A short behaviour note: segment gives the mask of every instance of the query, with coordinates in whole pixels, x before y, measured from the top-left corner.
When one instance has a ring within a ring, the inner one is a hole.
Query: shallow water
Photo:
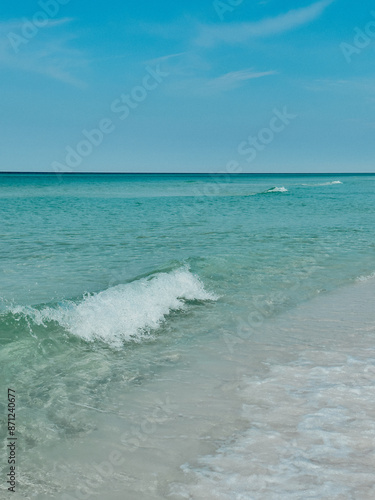
[[[17,175],[0,175],[0,346],[1,385],[16,387],[19,471],[17,493],[20,498],[75,498],[102,490],[108,499],[129,498],[262,498],[298,498],[302,487],[314,498],[351,498],[350,481],[362,486],[362,498],[369,498],[371,473],[367,460],[371,455],[361,434],[372,431],[372,385],[362,383],[372,369],[372,327],[364,332],[361,321],[372,307],[368,301],[359,301],[352,313],[362,332],[360,342],[349,333],[340,319],[328,320],[329,310],[321,314],[326,298],[342,291],[368,289],[374,270],[374,176],[240,176],[228,179],[221,176]],[[303,311],[275,330],[271,326],[293,311]],[[112,466],[108,456],[116,449],[121,455],[121,465]],[[354,456],[355,481],[347,468],[347,456]],[[359,379],[353,391],[346,389],[357,372]],[[364,418],[356,420],[351,409],[357,405]],[[345,392],[348,407],[342,407],[341,391]],[[340,302],[330,298],[333,312]],[[87,494],[78,491],[89,483]],[[359,315],[357,306],[367,303]],[[340,312],[348,316],[348,305]],[[285,413],[295,407],[295,415]]]
[[[272,354],[264,350],[264,368],[253,374],[251,369],[242,378],[237,387],[238,394],[243,403],[241,416],[247,420],[246,428],[236,432],[213,452],[181,467],[186,475],[182,483],[173,483],[171,498],[254,499],[272,498],[279,499],[372,499],[375,493],[374,478],[375,397],[375,349],[374,345],[375,323],[375,280],[351,286],[315,299],[274,320],[268,321],[261,335],[274,345]],[[287,346],[276,346],[281,334]]]

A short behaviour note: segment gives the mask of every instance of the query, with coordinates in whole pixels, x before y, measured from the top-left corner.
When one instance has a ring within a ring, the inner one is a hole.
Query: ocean
[[[0,174],[0,370],[2,393],[0,404],[2,452],[0,498],[77,500],[101,498],[109,500],[188,499],[246,500],[255,499],[375,499],[375,457],[373,447],[375,432],[375,307],[375,175],[321,175],[72,174]],[[7,492],[8,388],[15,390],[16,493]]]

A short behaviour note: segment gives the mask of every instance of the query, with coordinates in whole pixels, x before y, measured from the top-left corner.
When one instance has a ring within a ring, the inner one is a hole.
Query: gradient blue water
[[[128,175],[21,175],[1,174],[0,180],[0,300],[1,386],[17,386],[20,406],[20,433],[23,440],[25,467],[29,467],[32,454],[47,442],[58,444],[60,440],[79,439],[98,425],[89,413],[75,411],[67,402],[103,409],[136,381],[150,380],[166,365],[161,356],[176,348],[189,348],[196,342],[215,343],[224,333],[260,329],[267,320],[303,302],[372,274],[375,270],[375,189],[375,175],[270,176]]]
[[[263,293],[265,289],[256,285],[259,279],[268,281],[268,287],[275,279],[287,283],[304,260],[316,253],[321,260],[322,274],[331,276],[322,286],[330,287],[372,271],[374,206],[373,176],[280,177],[238,177],[227,183],[225,177],[175,176],[64,176],[62,180],[54,176],[21,176],[1,175],[1,266],[2,298],[24,304],[35,304],[72,297],[83,293],[102,290],[113,284],[135,279],[138,275],[188,263],[221,294],[233,280],[236,290],[250,281],[253,287]],[[289,192],[262,193],[273,186],[285,187]],[[341,178],[343,184],[322,185]],[[216,279],[212,271],[225,273]]]

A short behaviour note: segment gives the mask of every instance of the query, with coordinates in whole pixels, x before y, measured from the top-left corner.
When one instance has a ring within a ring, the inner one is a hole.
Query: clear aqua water
[[[37,455],[43,461],[48,446],[54,449],[89,439],[100,424],[90,407],[104,413],[108,407],[115,408],[120,396],[126,401],[127,390],[141,396],[143,385],[157,381],[161,373],[174,377],[182,367],[187,370],[194,347],[214,349],[227,335],[241,335],[251,345],[251,332],[259,332],[268,321],[304,302],[370,275],[375,272],[375,175],[245,175],[232,177],[192,175],[26,175],[0,174],[0,343],[1,387],[14,386],[17,391],[19,444],[23,474],[20,478],[19,494],[25,499],[33,492],[51,498],[63,490],[51,473],[44,481],[36,480],[32,467]],[[5,400],[0,402],[1,415],[5,416]],[[186,354],[184,364],[179,362],[180,353]],[[2,425],[1,438],[6,439],[5,429]]]

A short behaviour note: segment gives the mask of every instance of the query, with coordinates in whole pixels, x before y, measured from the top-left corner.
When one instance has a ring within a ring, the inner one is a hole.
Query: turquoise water
[[[192,175],[1,175],[0,180],[0,333],[1,387],[13,386],[17,391],[20,474],[18,492],[21,498],[57,498],[90,472],[76,469],[89,461],[94,451],[89,447],[106,428],[100,416],[107,412],[124,415],[131,406],[131,414],[112,426],[124,426],[143,418],[145,407],[140,402],[148,386],[162,398],[169,390],[164,380],[192,376],[202,352],[207,353],[206,376],[220,379],[222,356],[231,356],[238,339],[247,346],[262,344],[260,333],[268,322],[305,302],[371,276],[375,270],[375,175],[244,175],[235,177]],[[59,463],[56,449],[67,455],[79,445],[75,468],[58,473],[52,467],[36,476],[35,463]],[[225,428],[229,418],[221,422],[223,438],[234,429]],[[211,448],[221,436],[219,429],[210,442]],[[286,344],[281,332],[272,342]],[[188,458],[202,452],[197,447]],[[118,498],[110,489],[107,498]],[[190,409],[181,412],[187,420]],[[2,425],[2,440],[7,436]],[[148,498],[144,492],[137,498]]]

